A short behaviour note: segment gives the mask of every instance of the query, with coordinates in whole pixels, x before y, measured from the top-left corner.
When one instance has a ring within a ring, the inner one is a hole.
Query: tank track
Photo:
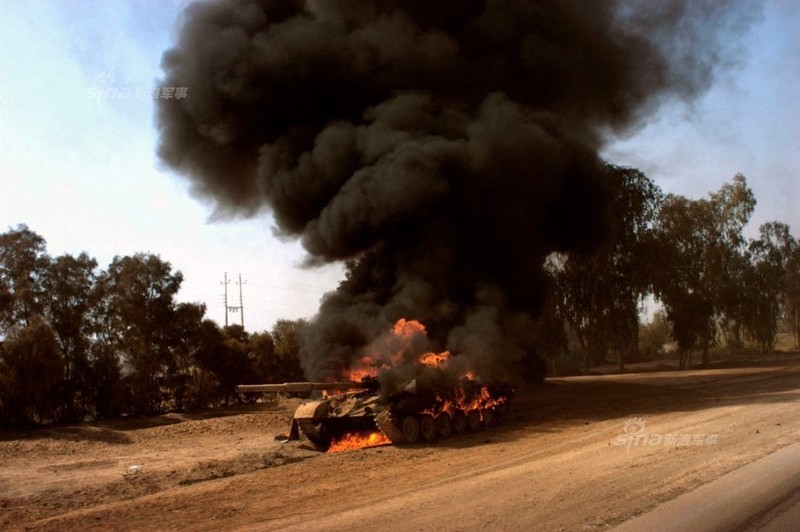
[[[377,428],[394,444],[400,444],[407,443],[396,418],[388,409],[375,414],[374,418]],[[492,410],[486,411],[473,410],[473,414],[475,417],[472,425],[467,424],[466,431],[471,432],[479,431],[491,428],[494,426],[504,417],[505,409],[501,411]],[[453,429],[450,433],[445,436],[437,433],[432,439],[445,439],[460,433]],[[423,438],[420,434],[420,442]],[[466,412],[464,415],[466,423]],[[419,418],[419,415],[413,417]]]
[[[326,441],[316,423],[309,419],[298,419],[297,421],[299,429],[312,444],[317,448],[324,451],[329,447],[330,443]]]
[[[375,423],[379,430],[393,443],[403,443],[403,437],[401,432],[398,427],[395,419],[391,412],[387,409],[379,412],[374,416]]]

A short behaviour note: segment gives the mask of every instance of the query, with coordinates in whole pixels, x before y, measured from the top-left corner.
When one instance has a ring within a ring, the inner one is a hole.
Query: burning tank
[[[378,381],[373,378],[366,378],[359,382],[333,382],[329,383],[309,382],[274,384],[241,385],[236,388],[239,393],[260,393],[267,392],[310,395],[322,391],[323,398],[309,400],[300,405],[293,417],[289,439],[299,439],[301,433],[320,450],[327,451],[347,442],[359,442],[352,447],[363,447],[385,443],[400,444],[411,444],[421,440],[428,441],[491,426],[506,413],[514,390],[509,383],[483,384],[464,378],[459,386],[449,387],[418,389],[416,380],[411,380],[392,394],[381,393]]]

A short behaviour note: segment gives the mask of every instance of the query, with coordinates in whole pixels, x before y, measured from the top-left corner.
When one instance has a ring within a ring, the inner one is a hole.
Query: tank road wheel
[[[437,433],[437,425],[435,420],[432,415],[428,414],[423,414],[419,416],[419,425],[420,435],[424,441],[432,441],[435,437]]]
[[[494,426],[495,422],[495,418],[494,411],[490,408],[480,410],[481,416],[484,426],[489,427]]]
[[[451,433],[453,429],[453,422],[451,416],[446,412],[442,412],[436,419],[436,424],[437,432],[440,437],[444,438],[448,437]]]
[[[467,412],[467,428],[471,431],[475,431],[479,429],[481,425],[481,415],[479,410],[474,409]]]
[[[453,413],[452,419],[453,431],[457,434],[461,434],[465,432],[467,428],[467,416],[462,410],[458,410]]]
[[[420,433],[420,428],[419,423],[414,416],[409,415],[404,417],[401,423],[400,429],[403,437],[403,442],[406,443],[411,444],[416,442]]]

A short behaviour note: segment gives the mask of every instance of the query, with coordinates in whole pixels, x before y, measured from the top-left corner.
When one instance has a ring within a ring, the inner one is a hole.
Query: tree
[[[682,370],[687,365],[689,351],[694,348],[700,336],[708,337],[711,333],[713,316],[712,297],[709,286],[705,253],[710,247],[712,221],[707,202],[693,202],[683,197],[668,195],[659,215],[660,220],[659,249],[663,268],[659,269],[659,279],[656,285],[656,295],[664,304],[667,317],[673,326],[673,338],[677,341],[680,353],[679,365]]]
[[[133,410],[138,413],[151,413],[160,411],[171,371],[176,368],[171,343],[174,339],[171,332],[175,316],[175,297],[182,281],[182,273],[172,272],[171,265],[156,255],[139,253],[133,256],[115,257],[107,272],[99,276],[98,283],[106,300],[105,305],[108,321],[104,324],[108,329],[105,333],[113,348],[123,361],[124,378],[130,390]]]
[[[52,328],[38,316],[32,316],[27,325],[11,329],[0,351],[0,402],[3,406],[7,420],[16,423],[39,422],[49,422],[56,419],[58,402],[58,386],[63,377],[63,360]]]
[[[6,334],[9,329],[30,324],[33,317],[41,313],[41,274],[48,260],[45,240],[25,225],[21,224],[14,229],[9,229],[6,233],[0,234],[0,338]]]
[[[227,356],[227,348],[223,334],[217,324],[211,320],[207,319],[202,321],[198,329],[198,347],[194,357],[197,366],[195,383],[196,387],[196,393],[195,406],[205,406],[217,404],[221,399],[222,394],[219,380],[216,374],[224,372],[224,361]]]
[[[562,306],[557,290],[557,281],[552,272],[546,271],[545,281],[546,285],[545,294],[545,301],[540,312],[535,321],[533,349],[526,351],[523,361],[523,377],[532,382],[541,382],[548,369],[541,367],[542,363],[549,363],[551,375],[558,375],[559,361],[567,354],[569,342],[566,328],[567,320],[560,313]]]
[[[782,310],[790,300],[788,293],[790,281],[790,261],[797,243],[791,235],[787,225],[779,222],[771,222],[761,226],[759,238],[751,241],[748,247],[747,275],[742,284],[740,318],[743,325],[765,352],[773,347]]]
[[[96,261],[83,253],[77,257],[64,255],[48,261],[43,271],[41,283],[45,296],[42,300],[43,315],[47,319],[55,334],[57,343],[64,358],[63,393],[62,402],[67,412],[66,417],[70,419],[79,419],[87,408],[86,397],[90,392],[88,388],[88,376],[89,368],[88,353],[90,345],[89,330],[89,312],[93,303],[92,298],[94,288]]]
[[[119,320],[114,317],[111,298],[109,292],[111,285],[107,278],[107,273],[101,273],[97,278],[93,288],[91,297],[93,304],[89,311],[89,322],[88,329],[91,342],[88,355],[89,361],[89,380],[91,392],[93,414],[100,418],[107,418],[130,412],[131,398],[124,385],[122,376],[121,357],[118,351],[122,341],[122,331]]]
[[[790,251],[786,262],[785,297],[784,305],[787,313],[787,317],[791,328],[794,332],[795,342],[795,348],[800,350],[800,245],[794,245]]]
[[[272,336],[269,332],[265,331],[260,333],[255,333],[250,337],[248,354],[253,370],[251,375],[246,382],[256,381],[257,382],[283,382],[287,380],[284,377],[275,355],[275,345]]]
[[[670,339],[671,333],[671,329],[670,324],[663,310],[659,310],[653,316],[650,322],[642,324],[640,328],[640,347],[642,356],[647,360],[651,360],[663,355],[666,345]]]
[[[87,380],[90,393],[92,414],[96,417],[102,419],[114,417],[130,412],[131,399],[123,381],[119,357],[109,344],[97,342],[91,345],[89,362],[90,370]]]
[[[304,377],[300,362],[299,354],[300,350],[300,336],[303,329],[309,325],[307,321],[302,319],[294,320],[289,320],[281,319],[276,322],[271,331],[271,336],[274,343],[274,354],[276,361],[276,365],[281,371],[285,380],[303,380]]]
[[[215,374],[219,383],[219,391],[223,402],[227,404],[232,400],[239,402],[243,399],[236,391],[236,386],[243,382],[252,382],[253,370],[248,354],[250,350],[249,345],[250,337],[241,325],[231,325],[222,329],[223,335],[224,350],[218,354],[214,365],[215,369]]]
[[[703,366],[708,367],[710,360],[709,350],[716,338],[717,322],[723,315],[735,316],[739,305],[737,291],[741,289],[740,272],[745,249],[742,229],[749,219],[755,205],[753,193],[747,186],[744,176],[738,173],[730,184],[726,184],[707,199],[692,200],[676,195],[667,196],[658,215],[658,228],[656,239],[658,262],[662,266],[656,270],[655,294],[664,303],[667,316],[673,326],[673,337],[679,344],[681,369],[688,364],[690,351],[699,343],[702,351]]]
[[[653,227],[662,197],[660,189],[639,170],[608,165],[607,170],[608,181],[613,191],[612,200],[608,205],[605,220],[607,227],[607,238],[600,246],[590,252],[551,256],[548,269],[555,279],[560,293],[560,314],[565,317],[578,338],[583,354],[583,372],[588,373],[590,362],[601,362],[608,347],[617,353],[618,366],[621,372],[627,354],[636,352],[638,343],[639,315],[639,302],[648,291],[651,283]]]
[[[168,387],[176,408],[182,410],[191,406],[206,406],[201,400],[202,396],[201,392],[206,376],[199,367],[197,360],[197,354],[201,347],[201,327],[206,311],[205,305],[197,303],[180,303],[175,309],[173,320],[173,326],[170,331],[172,337],[169,342],[173,353],[172,360],[172,366],[168,374]]]

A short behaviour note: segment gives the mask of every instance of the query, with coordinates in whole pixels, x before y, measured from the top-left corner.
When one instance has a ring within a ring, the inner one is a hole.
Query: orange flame
[[[353,362],[350,369],[344,372],[343,377],[347,380],[356,382],[360,382],[366,377],[377,377],[378,366],[371,356],[367,355],[358,360]]]
[[[348,370],[344,371],[342,377],[349,380],[360,381],[365,377],[377,377],[380,372],[396,366],[403,362],[403,351],[413,340],[416,335],[426,335],[426,330],[423,324],[416,320],[408,320],[401,317],[390,330],[371,347],[374,351],[353,362]]]
[[[393,327],[393,335],[404,338],[410,338],[417,333],[426,334],[425,326],[417,320],[407,320],[404,318],[400,318]]]
[[[424,354],[420,357],[420,363],[426,366],[435,367],[439,366],[449,359],[450,355],[450,351],[445,351],[440,353],[429,352]]]
[[[458,388],[449,393],[437,393],[436,405],[425,412],[436,416],[442,413],[454,414],[457,411],[468,412],[472,410],[481,410],[494,408],[502,405],[508,402],[508,397],[502,396],[494,397],[486,386],[481,386],[478,392],[467,396],[463,388]]]
[[[390,444],[391,442],[384,434],[378,431],[366,432],[347,433],[339,440],[332,442],[327,452],[334,453],[354,450]]]
[[[370,352],[353,362],[350,368],[341,374],[344,379],[354,381],[361,381],[366,377],[375,378],[382,372],[403,363],[404,352],[418,336],[427,334],[425,326],[418,321],[401,318],[395,324],[386,334],[371,345]],[[422,366],[436,368],[444,368],[452,356],[448,350],[439,353],[429,352],[422,354],[417,361]],[[465,375],[472,381],[475,377],[474,373],[470,372]]]

